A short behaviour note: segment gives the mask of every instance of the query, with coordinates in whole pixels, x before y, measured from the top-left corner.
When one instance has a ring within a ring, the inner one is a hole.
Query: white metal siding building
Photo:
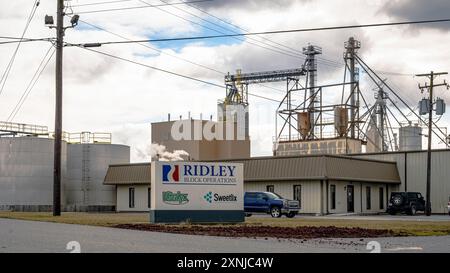
[[[424,196],[426,195],[427,153],[426,151],[409,151],[407,152],[397,152],[370,154],[366,154],[352,155],[352,157],[374,159],[390,161],[395,161],[397,164],[399,174],[401,181],[400,191],[405,191],[420,192]],[[448,213],[447,204],[450,200],[450,150],[433,150],[432,153],[431,178],[431,193],[432,213]]]
[[[239,160],[231,160],[226,162],[244,163],[244,191],[273,191],[286,198],[300,201],[301,208],[300,213],[317,215],[335,213],[376,213],[385,211],[390,192],[398,190],[400,180],[395,163],[375,160],[360,159],[338,156],[299,156],[295,157],[268,157]],[[104,185],[115,185],[117,190],[117,201],[116,210],[121,212],[128,211],[149,211],[149,191],[151,177],[150,172],[150,163],[141,164],[111,165],[105,178]]]

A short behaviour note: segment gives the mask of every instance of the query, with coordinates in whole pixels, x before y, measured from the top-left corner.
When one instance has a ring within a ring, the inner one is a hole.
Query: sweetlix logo
[[[218,202],[237,202],[237,196],[233,194],[225,195],[220,195],[216,193],[213,194],[213,192],[207,192],[203,197],[205,201],[209,203]]]

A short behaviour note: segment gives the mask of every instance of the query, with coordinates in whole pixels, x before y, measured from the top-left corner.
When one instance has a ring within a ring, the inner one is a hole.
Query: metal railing
[[[0,132],[5,132],[21,134],[40,135],[47,135],[48,133],[48,127],[46,126],[35,125],[29,124],[23,124],[19,123],[7,122],[0,121]]]
[[[63,132],[62,135],[62,140],[68,142],[66,143],[75,144],[111,144],[112,142],[112,135],[111,133],[83,132],[77,133],[73,133]],[[54,134],[52,131],[52,133],[48,135],[52,138],[54,138]]]

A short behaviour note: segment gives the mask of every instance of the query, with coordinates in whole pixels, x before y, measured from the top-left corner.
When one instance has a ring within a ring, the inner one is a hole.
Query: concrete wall
[[[148,185],[117,185],[117,199],[116,212],[147,212],[151,210],[148,206],[148,190],[150,187],[149,183]],[[129,188],[135,188],[135,204],[134,208],[129,208]]]
[[[397,164],[402,183],[398,190],[403,191],[408,191],[421,192],[423,196],[426,196],[426,177],[427,155],[425,150],[420,152],[397,153],[357,155],[354,157],[393,161],[397,162]],[[432,213],[448,213],[447,204],[449,200],[450,194],[450,150],[432,151],[431,195],[432,209]]]

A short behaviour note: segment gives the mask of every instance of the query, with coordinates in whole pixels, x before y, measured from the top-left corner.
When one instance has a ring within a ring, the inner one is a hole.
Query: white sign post
[[[151,200],[150,221],[153,223],[173,223],[186,221],[195,222],[244,222],[243,185],[243,163],[216,163],[194,162],[152,162],[151,168]]]

